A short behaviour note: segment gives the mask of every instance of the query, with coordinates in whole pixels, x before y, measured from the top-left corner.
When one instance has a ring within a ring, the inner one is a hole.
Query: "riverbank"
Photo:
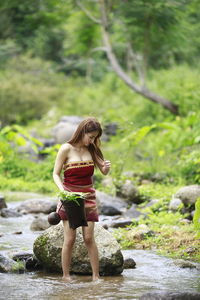
[[[140,212],[146,215],[138,220],[133,220],[132,224],[123,228],[119,228],[113,233],[123,249],[153,249],[159,254],[172,258],[190,260],[196,262],[200,262],[200,239],[198,235],[198,232],[195,227],[192,219],[187,212],[183,213],[183,206],[181,206],[175,211],[169,209],[169,204],[174,194],[179,190],[180,186],[163,184],[155,184],[150,183],[139,187],[140,194],[156,203],[149,207],[147,202],[140,205]]]
[[[152,197],[157,196],[162,193],[162,199],[150,208],[140,208],[141,213],[146,213],[146,217],[142,217],[138,219],[132,220],[132,224],[123,228],[118,228],[110,230],[120,244],[123,250],[132,249],[141,250],[153,250],[157,253],[169,257],[188,260],[196,262],[200,262],[200,241],[195,230],[192,220],[185,219],[183,214],[178,211],[176,212],[170,212],[165,208],[167,207],[166,202],[169,202],[170,196],[178,187],[165,188],[166,189],[159,187],[152,192]],[[53,193],[49,194],[38,194],[33,192],[1,191],[5,195],[6,201],[9,205],[12,203],[38,197],[48,199],[52,198]],[[146,196],[150,189],[147,185],[145,189],[143,186],[143,196],[146,190]],[[11,217],[10,222],[13,221]]]
[[[157,253],[167,257],[188,260],[200,263],[200,241],[195,232],[193,224],[182,224],[179,220],[176,225],[168,225],[170,224],[161,225],[160,228],[153,224],[149,226],[150,230],[152,231],[152,235],[148,236],[148,234],[141,237],[142,236],[135,235],[135,228],[138,228],[133,226],[129,226],[126,228],[119,228],[114,231],[114,235],[120,244],[123,249],[140,249],[153,250]],[[169,215],[170,218],[173,215]]]

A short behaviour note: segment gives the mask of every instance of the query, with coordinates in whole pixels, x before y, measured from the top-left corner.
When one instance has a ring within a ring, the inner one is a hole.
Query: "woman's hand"
[[[101,170],[104,175],[107,175],[111,167],[111,162],[108,160],[104,160],[102,166]]]

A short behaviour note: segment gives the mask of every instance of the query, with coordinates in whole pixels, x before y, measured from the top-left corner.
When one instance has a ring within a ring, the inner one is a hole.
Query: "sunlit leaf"
[[[16,135],[15,137],[15,141],[18,146],[25,146],[27,142],[26,139],[25,139],[21,136],[20,135]]]
[[[135,145],[139,143],[152,129],[156,127],[156,125],[154,124],[151,126],[145,126],[134,132],[130,134],[126,137],[123,140],[122,138],[122,142],[126,142],[127,141],[131,142],[131,144]]]

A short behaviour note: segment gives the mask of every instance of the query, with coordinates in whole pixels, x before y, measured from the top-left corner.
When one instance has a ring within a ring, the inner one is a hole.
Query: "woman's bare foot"
[[[92,279],[92,281],[98,281],[100,279],[99,276],[93,276]]]
[[[62,279],[64,281],[70,283],[72,282],[72,278],[69,276],[63,276]]]

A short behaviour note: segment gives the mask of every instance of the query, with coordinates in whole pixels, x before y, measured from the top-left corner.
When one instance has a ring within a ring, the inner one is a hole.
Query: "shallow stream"
[[[101,277],[100,281],[96,283],[91,283],[91,276],[85,276],[73,275],[73,282],[69,284],[62,281],[61,274],[53,274],[36,271],[20,274],[0,273],[0,299],[3,300],[27,300],[31,299],[46,300],[76,300],[103,299],[107,300],[126,299],[137,299],[146,292],[158,291],[183,292],[200,292],[200,271],[196,269],[180,268],[174,264],[173,260],[159,255],[152,251],[142,250],[127,250],[123,252],[124,257],[132,257],[136,263],[136,269],[125,269],[120,276],[113,276]],[[33,233],[30,229],[30,225],[35,216],[32,215],[25,215],[18,218],[0,218],[0,232],[2,235],[0,238],[0,252],[7,256],[12,253],[20,251],[32,251],[32,246],[35,239],[40,232]],[[10,208],[16,204],[9,204]],[[21,230],[22,234],[15,234]]]

